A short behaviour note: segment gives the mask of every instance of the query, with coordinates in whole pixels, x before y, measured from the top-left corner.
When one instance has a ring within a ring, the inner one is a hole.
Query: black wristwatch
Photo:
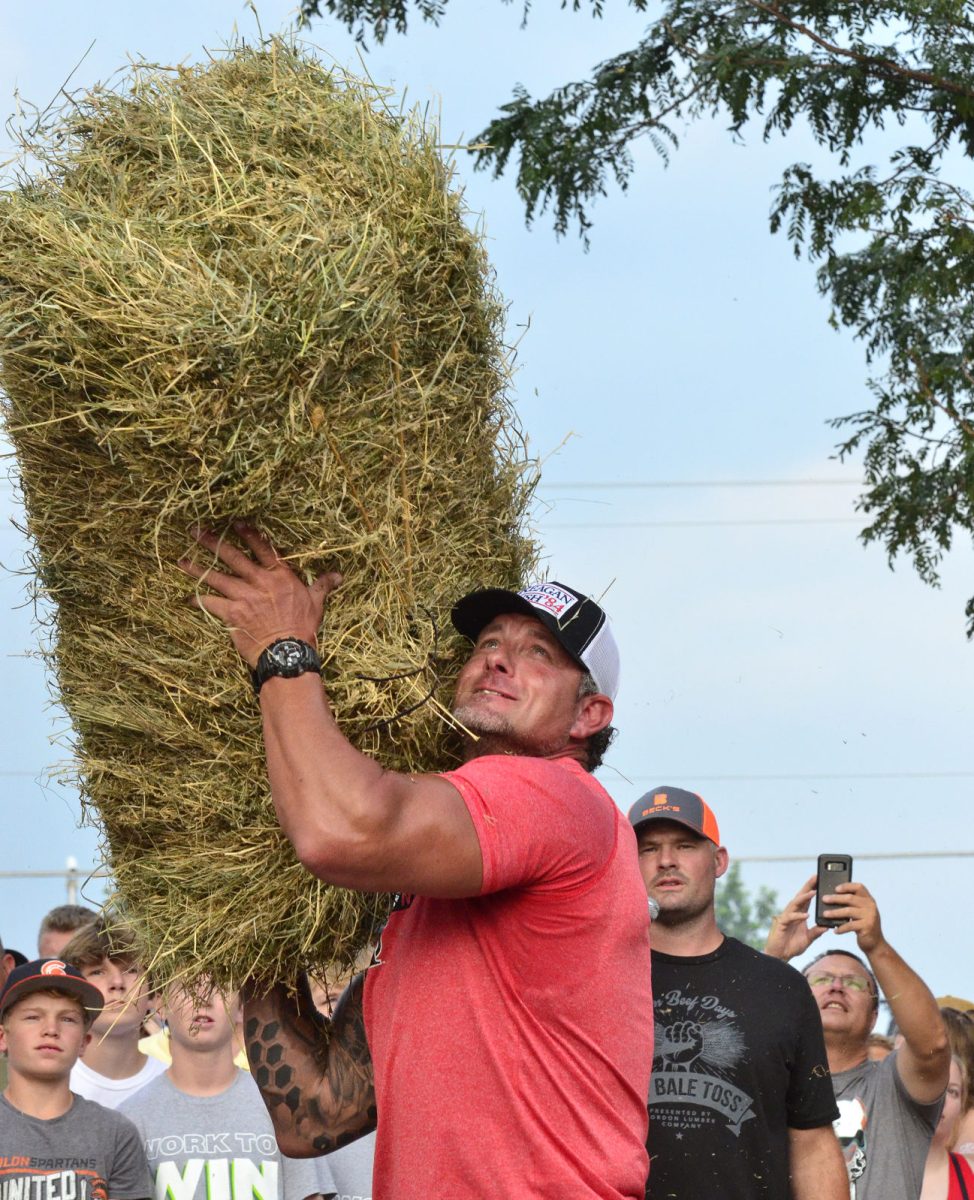
[[[308,672],[320,673],[322,665],[320,657],[314,647],[306,642],[297,638],[283,638],[275,641],[262,652],[251,674],[255,694],[259,695],[263,683],[272,676],[292,678]]]

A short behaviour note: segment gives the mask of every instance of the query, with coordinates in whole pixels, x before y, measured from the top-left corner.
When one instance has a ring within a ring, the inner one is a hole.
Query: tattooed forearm
[[[261,996],[243,992],[245,1037],[252,1073],[271,1116],[281,1149],[292,1157],[326,1154],[376,1128],[376,1110],[372,1063],[366,1039],[362,1003],[364,975],[356,976],[340,998],[331,1021],[321,1016],[315,1008],[305,979],[295,997],[280,984]]]

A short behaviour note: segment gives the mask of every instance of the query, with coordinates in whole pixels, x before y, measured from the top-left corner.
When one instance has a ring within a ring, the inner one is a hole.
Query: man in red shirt
[[[245,1022],[251,1065],[287,1154],[320,1155],[378,1126],[374,1188],[384,1200],[516,1196],[521,1200],[643,1197],[647,1167],[644,1145],[651,1047],[645,1037],[652,1015],[647,910],[631,828],[591,775],[607,745],[618,678],[618,651],[601,607],[558,582],[537,584],[518,594],[495,588],[466,595],[453,609],[453,623],[475,646],[455,685],[455,715],[468,732],[464,765],[442,775],[407,775],[386,771],[342,736],[321,685],[316,644],[325,599],[342,580],[331,573],[305,587],[262,536],[243,524],[236,529],[249,554],[205,531],[198,540],[223,562],[225,573],[180,564],[217,594],[197,596],[198,605],[225,622],[259,689],[272,796],[281,825],[307,869],[334,885],[398,894],[374,966],[348,986],[328,1031],[308,998],[290,999],[284,986],[246,1000]]]

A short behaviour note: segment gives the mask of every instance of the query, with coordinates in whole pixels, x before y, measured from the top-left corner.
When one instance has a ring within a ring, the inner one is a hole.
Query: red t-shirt
[[[380,963],[368,971],[363,1005],[373,1065],[379,1114],[373,1192],[384,1200],[561,1200],[643,1198],[648,1165],[645,1148],[652,1035],[648,910],[633,831],[604,789],[573,760],[485,755],[446,775],[467,804],[480,841],[484,869],[481,896],[459,901],[414,897],[392,914],[381,939]]]

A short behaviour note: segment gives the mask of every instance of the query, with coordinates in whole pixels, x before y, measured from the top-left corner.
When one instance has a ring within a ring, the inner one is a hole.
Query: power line
[[[974,778],[974,772],[967,771],[919,772],[860,772],[781,774],[721,774],[703,775],[692,772],[671,772],[661,771],[652,775],[624,775],[626,779],[633,782],[664,778],[677,779],[681,778],[702,782],[761,782],[816,781],[880,780],[964,779]]]
[[[861,487],[866,486],[866,481],[859,479],[736,480],[662,480],[549,482],[542,479],[538,487],[547,490],[627,490],[632,489],[719,488],[801,487],[822,486]]]
[[[820,772],[777,774],[701,774],[683,771],[658,771],[653,776],[643,775],[625,775],[626,779],[634,781],[652,778],[691,778],[705,782],[718,781],[772,781],[870,779],[882,780],[911,779],[974,778],[974,771],[860,772],[824,773]],[[71,763],[59,767],[54,766],[31,770],[0,770],[0,777],[24,777],[35,778],[46,773],[75,769],[75,765]]]
[[[40,779],[42,775],[56,775],[76,769],[71,763],[66,767],[43,767],[39,770],[0,770],[0,779]]]
[[[864,518],[837,518],[819,517],[805,518],[707,519],[667,520],[633,522],[617,521],[581,522],[561,522],[549,523],[541,516],[538,523],[550,530],[591,529],[691,528],[759,526],[782,526],[863,524]],[[0,529],[0,534],[15,532]]]
[[[898,861],[924,859],[974,858],[974,850],[948,849],[950,850],[870,852],[853,853],[853,857],[858,861]],[[30,878],[65,878],[71,876],[87,880],[111,878],[111,873],[102,867],[82,868],[75,867],[55,870],[17,871],[0,870],[0,880]],[[809,853],[778,855],[732,855],[733,861],[743,863],[797,863],[810,861]]]
[[[701,774],[683,771],[658,771],[653,776],[625,774],[617,769],[617,773],[627,780],[632,782],[663,778],[690,779],[702,782],[757,782],[822,781],[924,779],[961,779],[974,778],[974,771],[900,772],[793,773],[787,774]],[[0,770],[0,777],[19,777],[36,779],[42,776],[76,769],[72,763],[64,767],[51,766],[35,770]]]
[[[74,770],[73,765],[69,765],[65,768],[54,766],[42,768],[39,770],[0,770],[0,778],[29,778],[36,779],[45,775],[57,774],[64,770],[69,771]]]
[[[68,876],[82,876],[87,879],[94,878],[109,878],[109,872],[100,868],[87,869],[74,867],[54,870],[26,870],[0,871],[0,879],[45,878],[64,878]]]
[[[566,481],[546,481],[543,477],[538,484],[539,490],[553,491],[576,490],[656,490],[679,489],[709,489],[823,487],[854,487],[859,488],[867,486],[867,481],[860,479],[803,479],[685,480]],[[0,493],[14,491],[14,485],[8,481],[0,479]]]
[[[862,520],[857,518],[782,518],[776,519],[673,520],[669,521],[615,522],[544,523],[546,529],[626,529],[649,528],[690,528],[744,526],[785,526],[808,525],[863,524]]]
[[[931,851],[877,852],[858,853],[853,855],[855,860],[890,861],[896,860],[962,858],[974,857],[974,850],[948,850],[946,851]],[[736,854],[731,856],[734,862],[749,863],[810,862],[809,854],[798,855],[741,856]]]

